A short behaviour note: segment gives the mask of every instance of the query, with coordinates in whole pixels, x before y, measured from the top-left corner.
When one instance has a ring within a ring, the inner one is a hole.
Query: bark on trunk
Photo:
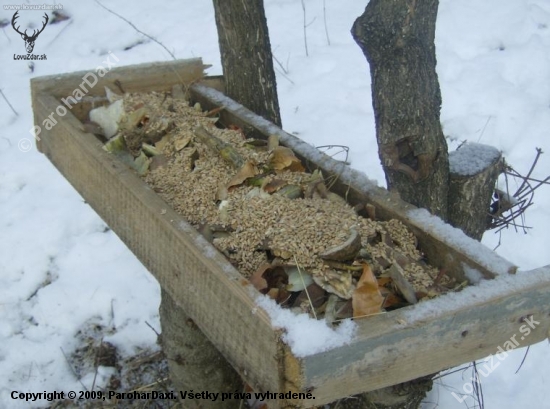
[[[371,0],[364,13],[355,22],[352,29],[353,37],[363,51],[370,65],[372,81],[372,94],[380,159],[386,175],[388,189],[397,190],[403,199],[415,205],[426,208],[443,219],[447,220],[448,174],[448,161],[447,146],[440,124],[441,97],[436,69],[435,47],[434,42],[438,0]]]
[[[355,22],[352,28],[352,36],[364,52],[370,66],[372,82],[372,94],[379,154],[386,177],[388,189],[395,189],[403,199],[419,207],[423,207],[462,230],[468,235],[479,240],[487,227],[487,216],[495,183],[503,168],[503,162],[497,150],[494,160],[486,163],[484,168],[470,174],[450,173],[447,146],[440,124],[441,95],[436,71],[435,40],[435,26],[439,0],[371,0],[362,15]],[[364,407],[383,409],[409,409],[418,408],[426,393],[431,389],[431,376],[361,395]]]
[[[225,94],[276,125],[281,126],[281,121],[277,94],[275,74],[267,24],[262,0],[213,0],[225,83]]]
[[[187,391],[193,390],[197,392],[203,391],[228,392],[243,391],[243,384],[239,375],[204,335],[191,319],[187,316],[182,308],[177,305],[166,291],[162,290],[161,295],[161,303],[159,311],[162,330],[161,339],[163,351],[169,363],[170,378],[176,390]],[[207,400],[186,400],[181,402],[182,407],[193,409],[233,409],[240,404],[234,400],[224,400],[219,399],[214,402]]]

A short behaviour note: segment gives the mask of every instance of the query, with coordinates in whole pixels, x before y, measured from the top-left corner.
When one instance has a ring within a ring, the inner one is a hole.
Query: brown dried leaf
[[[354,318],[375,314],[380,312],[384,299],[381,294],[379,289],[377,280],[370,267],[368,264],[364,264],[363,272],[357,284],[357,287],[352,296],[353,314]]]
[[[323,259],[329,260],[344,261],[354,259],[361,248],[361,237],[356,229],[352,228],[349,235],[347,240],[341,244],[325,250],[319,256]]]
[[[266,280],[263,276],[264,272],[270,268],[271,268],[271,264],[267,263],[264,263],[259,267],[249,279],[251,283],[258,291],[262,292],[268,288],[268,285]]]
[[[238,186],[240,185],[249,178],[253,177],[259,173],[258,169],[254,163],[248,160],[239,170],[235,176],[231,179],[227,185],[228,189],[234,186]]]
[[[273,149],[270,159],[270,164],[272,168],[276,171],[280,171],[287,170],[297,172],[304,172],[305,170],[300,161],[295,155],[291,149],[281,146],[279,146]]]
[[[265,295],[274,289],[285,290],[281,297],[286,297],[288,293],[285,288],[288,284],[288,277],[283,267],[281,266],[275,266],[269,263],[263,263],[253,274],[249,279],[256,289]],[[275,295],[275,292],[271,293]]]
[[[273,193],[278,190],[282,187],[288,182],[280,179],[274,179],[263,186],[263,190],[268,193]]]
[[[276,135],[271,135],[268,137],[267,144],[268,151],[272,151],[273,150],[279,146],[279,137]]]
[[[341,298],[346,299],[350,299],[354,292],[354,286],[352,280],[351,272],[338,271],[330,269],[325,269],[312,276],[314,282],[323,288],[327,292],[335,294]]]

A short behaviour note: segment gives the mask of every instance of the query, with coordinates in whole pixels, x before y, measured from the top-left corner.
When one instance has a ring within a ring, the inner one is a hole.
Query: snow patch
[[[492,146],[475,143],[468,143],[463,145],[455,151],[449,153],[449,160],[450,172],[462,176],[472,176],[479,173],[488,167],[498,159],[501,154],[499,150]]]
[[[406,214],[411,221],[421,226],[428,232],[432,233],[440,240],[457,249],[472,260],[491,271],[497,274],[504,274],[513,273],[516,267],[480,243],[467,236],[463,231],[444,222],[438,217],[431,214],[425,209],[410,209]]]
[[[288,344],[296,357],[304,357],[327,351],[350,343],[355,333],[357,326],[352,320],[343,320],[340,325],[334,329],[329,327],[325,321],[316,320],[311,318],[305,314],[295,314],[289,310],[283,309],[272,300],[266,296],[260,296],[256,298],[256,303],[265,310],[271,319],[273,327],[282,328],[286,331],[282,338],[284,342]]]
[[[483,274],[476,269],[471,267],[464,263],[462,263],[462,267],[465,275],[468,280],[471,284],[480,284],[478,283],[484,279]]]

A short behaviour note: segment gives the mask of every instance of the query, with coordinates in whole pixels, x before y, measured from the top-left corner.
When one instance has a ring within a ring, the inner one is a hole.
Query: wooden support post
[[[176,304],[168,292],[161,290],[161,303],[159,311],[161,322],[162,332],[161,337],[163,350],[169,364],[170,378],[177,391],[192,390],[196,393],[207,391],[216,393],[231,392],[243,392],[243,384],[241,378],[222,355],[187,315],[183,309]],[[214,401],[209,400],[186,400],[182,403],[182,407],[193,409],[229,409],[239,407],[239,401],[229,400],[222,401],[220,397]]]

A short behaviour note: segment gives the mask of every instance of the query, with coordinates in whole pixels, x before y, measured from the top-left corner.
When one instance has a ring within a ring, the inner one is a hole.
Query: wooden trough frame
[[[207,78],[197,83],[205,67],[200,59],[194,59],[114,68],[102,77],[94,69],[98,82],[92,87],[88,86],[85,98],[66,112],[62,101],[79,89],[87,72],[83,72],[36,78],[31,81],[34,122],[40,129],[37,146],[143,263],[175,301],[198,325],[204,333],[248,383],[258,391],[283,392],[313,391],[314,399],[303,401],[271,400],[270,407],[286,407],[291,405],[316,406],[353,394],[377,389],[416,378],[495,353],[498,347],[506,349],[512,336],[523,346],[536,343],[548,337],[550,325],[550,266],[516,274],[516,268],[479,243],[465,237],[438,219],[418,216],[422,212],[375,186],[363,175],[332,159],[242,107],[219,92],[221,80]],[[105,95],[104,86],[128,92],[169,91],[177,83],[192,84],[189,88],[193,100],[200,102],[205,109],[224,105],[220,121],[226,124],[235,124],[256,137],[277,134],[283,144],[293,149],[311,169],[320,168],[326,176],[337,175],[338,181],[332,189],[345,197],[351,205],[369,204],[375,207],[379,219],[398,218],[416,234],[420,247],[433,265],[446,269],[459,278],[470,277],[475,270],[487,279],[458,293],[447,295],[388,313],[357,320],[357,332],[350,344],[322,353],[298,359],[281,340],[281,331],[273,328],[269,317],[256,303],[257,292],[228,261],[131,170],[102,149],[102,144],[94,135],[84,132],[82,122],[91,106]],[[528,336],[520,337],[519,328],[529,320],[533,324]],[[47,124],[48,117],[57,123],[52,127]]]

